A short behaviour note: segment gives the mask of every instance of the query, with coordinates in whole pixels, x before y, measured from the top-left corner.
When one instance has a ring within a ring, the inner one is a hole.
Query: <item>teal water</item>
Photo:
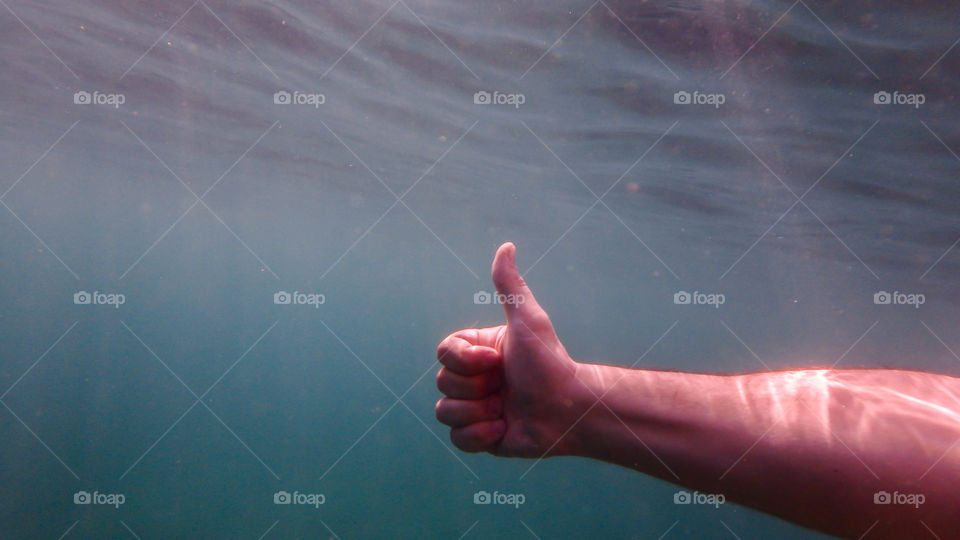
[[[816,534],[730,503],[719,508],[675,505],[676,487],[611,465],[579,459],[509,460],[457,452],[434,417],[436,344],[454,329],[502,323],[499,306],[474,304],[474,293],[491,290],[489,262],[501,241],[517,243],[519,265],[572,356],[583,361],[718,373],[828,365],[900,367],[958,374],[956,257],[960,133],[956,121],[958,9],[948,6],[766,2],[566,2],[532,4],[403,0],[399,2],[76,2],[7,2],[0,11],[0,148],[5,166],[0,188],[0,536],[8,538],[818,538]],[[720,308],[674,304],[678,291],[724,294]],[[880,290],[925,295],[923,306],[874,304]],[[521,507],[473,504],[478,491],[524,495]],[[278,492],[324,495],[322,506],[274,504]],[[318,306],[274,303],[279,291],[324,295]],[[123,495],[123,505],[75,504],[78,492]],[[123,295],[123,305],[74,303],[81,291]],[[725,96],[720,106],[674,103],[677,92]],[[524,95],[521,105],[475,103],[476,92]],[[277,91],[323,96],[321,105],[274,103]],[[874,103],[876,92],[925,97],[920,105]],[[121,104],[74,103],[76,92],[123,97]]]

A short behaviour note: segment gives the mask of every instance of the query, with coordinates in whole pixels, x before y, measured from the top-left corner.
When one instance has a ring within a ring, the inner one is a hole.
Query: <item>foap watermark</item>
[[[474,304],[481,305],[481,304],[514,305],[520,305],[526,302],[523,294],[512,294],[492,293],[482,290],[474,293],[473,298]]]
[[[877,105],[908,105],[917,108],[925,103],[925,95],[921,93],[902,93],[898,91],[890,92],[882,90],[874,93],[873,98],[873,103]]]
[[[502,93],[498,91],[489,92],[481,90],[474,93],[473,99],[475,104],[480,105],[511,105],[518,108],[526,102],[525,94],[519,93]]]
[[[291,293],[286,291],[280,290],[273,294],[273,303],[279,305],[305,305],[312,306],[317,309],[325,302],[325,295],[320,293],[308,293],[297,291]]]
[[[126,299],[125,295],[121,293],[106,293],[98,291],[89,292],[83,290],[73,293],[73,303],[79,305],[111,305],[117,309],[125,303]]]
[[[889,292],[887,291],[879,291],[873,294],[873,300],[875,305],[909,305],[918,309],[921,305],[925,303],[925,295],[921,293],[905,293],[898,291]]]
[[[316,508],[325,503],[326,499],[325,495],[321,493],[302,493],[298,491],[290,492],[281,490],[274,493],[273,498],[274,504],[279,505],[308,505]]]
[[[921,493],[902,493],[895,491],[892,493],[885,491],[879,491],[874,494],[874,504],[881,505],[889,505],[893,504],[900,505],[910,505],[916,508],[925,503],[925,495]]]
[[[705,293],[697,291],[689,292],[681,290],[673,294],[673,303],[679,305],[711,305],[716,308],[725,303],[725,295],[721,293]]]
[[[86,491],[78,491],[73,494],[74,505],[108,505],[117,508],[125,503],[126,498],[124,494],[120,493],[101,493],[97,491],[90,492]]]
[[[483,505],[509,505],[513,506],[517,509],[525,503],[525,495],[520,493],[502,493],[495,491],[492,493],[482,490],[474,493],[473,498],[474,504]]]
[[[698,91],[689,92],[681,90],[674,93],[673,98],[674,104],[683,105],[711,105],[718,108],[725,103],[726,99],[725,94],[721,93],[702,93]]]
[[[695,491],[692,493],[680,490],[673,495],[674,504],[683,505],[695,504],[698,505],[710,505],[716,508],[725,503],[725,495],[718,493],[702,493]]]
[[[277,105],[304,105],[313,106],[317,108],[325,103],[325,95],[320,93],[312,93],[296,91],[292,92],[284,90],[279,90],[273,94],[273,102]]]
[[[91,92],[81,90],[74,93],[73,98],[73,103],[79,105],[103,105],[118,107],[126,102],[126,98],[124,94],[120,93],[105,93],[97,91]]]

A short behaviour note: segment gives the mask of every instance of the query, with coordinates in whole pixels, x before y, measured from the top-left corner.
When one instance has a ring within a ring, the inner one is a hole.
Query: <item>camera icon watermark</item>
[[[125,303],[126,299],[125,295],[121,293],[104,293],[96,290],[91,293],[81,289],[73,294],[73,303],[77,305],[111,305],[117,309]]]
[[[902,493],[895,491],[892,493],[885,491],[879,491],[874,493],[874,504],[881,505],[908,505],[916,508],[925,503],[925,495],[921,493]]]
[[[525,94],[519,93],[502,93],[498,91],[488,92],[490,91],[481,90],[474,93],[473,98],[474,104],[481,105],[511,105],[518,108],[526,102]]]
[[[926,99],[924,93],[902,93],[898,91],[890,92],[881,90],[873,94],[873,103],[877,105],[903,105],[914,106],[914,108],[918,108],[925,103]]]
[[[108,505],[117,508],[125,503],[126,498],[124,494],[120,493],[101,493],[97,491],[90,492],[81,490],[73,493],[73,502],[77,505]]]
[[[491,293],[483,290],[473,293],[473,302],[477,305],[487,305],[491,304],[504,305],[520,305],[526,302],[523,294],[513,294]]]
[[[73,93],[73,103],[79,105],[106,105],[118,108],[126,102],[126,98],[124,94],[120,93],[102,93],[98,91],[90,92],[82,90]]]
[[[681,90],[673,93],[673,103],[679,105],[711,105],[718,108],[726,102],[726,96],[722,93],[702,93],[698,91],[690,92]]]
[[[677,305],[707,305],[715,307],[717,309],[725,303],[725,295],[721,293],[703,293],[698,291],[690,292],[682,290],[673,294],[673,303]]]
[[[505,505],[514,506],[515,509],[524,504],[526,499],[524,494],[518,493],[502,493],[495,491],[492,493],[482,490],[473,494],[473,498],[474,504],[481,505]]]
[[[321,293],[308,293],[297,291],[291,293],[283,290],[273,293],[273,303],[277,305],[307,305],[319,309],[320,305],[325,304],[325,295]]]
[[[720,493],[702,493],[695,491],[692,493],[683,490],[676,492],[673,496],[674,504],[683,505],[708,505],[717,508],[726,502],[725,495]]]
[[[905,293],[898,291],[889,292],[881,290],[873,294],[873,302],[877,305],[907,305],[912,306],[917,309],[925,303],[925,295],[921,293]]]
[[[313,506],[317,508],[326,502],[326,498],[324,494],[320,493],[302,493],[298,491],[290,492],[281,490],[274,493],[273,498],[274,504],[279,505],[304,505]]]
[[[318,93],[310,93],[297,91],[291,92],[284,90],[279,90],[273,94],[273,103],[277,105],[307,105],[317,108],[325,103],[326,99],[324,94]]]

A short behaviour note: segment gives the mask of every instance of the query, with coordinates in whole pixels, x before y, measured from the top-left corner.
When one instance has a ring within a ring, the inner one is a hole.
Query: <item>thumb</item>
[[[494,258],[491,271],[492,279],[500,298],[500,302],[504,308],[508,324],[515,324],[524,319],[529,322],[543,312],[518,270],[515,263],[516,246],[510,242],[506,242],[499,247]]]

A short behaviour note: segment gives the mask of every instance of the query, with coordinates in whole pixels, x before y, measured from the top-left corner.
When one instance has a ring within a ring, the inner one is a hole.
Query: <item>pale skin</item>
[[[452,443],[461,450],[510,457],[582,456],[615,463],[703,493],[722,493],[726,499],[829,534],[852,538],[946,538],[960,535],[960,378],[915,371],[872,369],[805,369],[728,376],[644,370],[575,362],[561,343],[546,312],[541,308],[515,266],[515,246],[508,242],[497,249],[491,274],[498,293],[524,301],[504,304],[507,324],[489,328],[460,330],[443,339],[438,348],[438,387],[445,397],[436,404],[437,419],[449,426]],[[922,504],[875,504],[877,492],[924,496]]]

